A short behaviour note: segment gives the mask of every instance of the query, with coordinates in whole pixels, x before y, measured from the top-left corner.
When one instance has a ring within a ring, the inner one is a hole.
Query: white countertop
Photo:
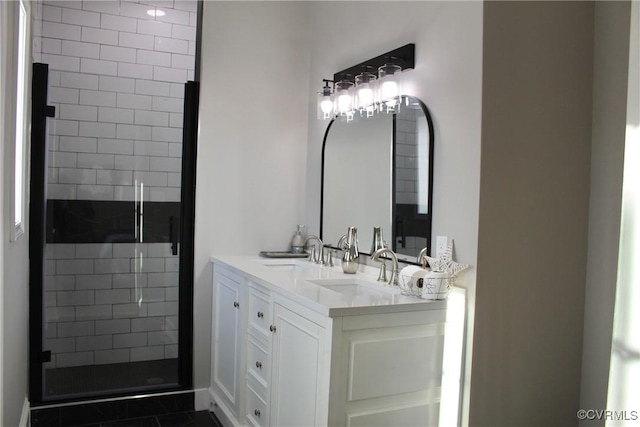
[[[359,314],[410,311],[437,310],[445,309],[448,305],[445,300],[436,301],[402,295],[399,288],[386,286],[377,281],[378,267],[362,266],[356,274],[344,274],[339,263],[332,268],[310,263],[304,259],[295,259],[285,258],[281,259],[265,258],[257,256],[215,256],[210,259],[216,265],[224,265],[241,271],[253,281],[320,314],[333,317]],[[340,284],[357,284],[357,291],[352,289],[342,292],[336,291]],[[388,275],[391,266],[387,263]]]

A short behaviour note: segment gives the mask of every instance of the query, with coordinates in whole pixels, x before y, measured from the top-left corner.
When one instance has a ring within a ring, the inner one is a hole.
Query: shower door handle
[[[44,117],[56,118],[55,117],[55,113],[56,109],[55,106],[45,105],[42,112]]]
[[[40,355],[40,362],[42,363],[46,363],[51,361],[52,357],[52,352],[49,350],[44,350],[46,351],[42,351]]]
[[[169,230],[171,245],[171,251],[172,255],[178,255],[178,243],[177,234],[175,230],[176,227],[174,226],[175,218],[174,216],[170,216],[169,219]]]

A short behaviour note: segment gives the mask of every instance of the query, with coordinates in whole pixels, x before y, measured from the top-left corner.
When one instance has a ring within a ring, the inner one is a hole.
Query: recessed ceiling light
[[[147,14],[153,17],[158,17],[166,15],[164,14],[166,13],[162,10],[158,9],[149,9],[147,12]]]

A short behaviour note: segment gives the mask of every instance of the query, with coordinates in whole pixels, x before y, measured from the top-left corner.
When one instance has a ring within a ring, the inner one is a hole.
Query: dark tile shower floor
[[[213,414],[207,411],[188,412],[139,418],[114,421],[97,424],[89,424],[80,427],[222,427],[222,425]]]
[[[218,419],[210,411],[194,411],[194,393],[191,391],[147,396],[142,398],[119,399],[107,401],[87,401],[69,405],[32,408],[30,420],[32,427],[223,427]]]
[[[177,359],[166,359],[162,360],[101,365],[97,365],[50,369],[45,369],[45,397],[58,397],[73,396],[79,394],[83,395],[110,391],[126,390],[134,388],[141,388],[166,384],[177,384],[178,364]]]

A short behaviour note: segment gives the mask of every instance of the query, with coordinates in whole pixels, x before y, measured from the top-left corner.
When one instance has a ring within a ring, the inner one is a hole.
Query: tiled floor
[[[199,412],[194,412],[194,392],[187,391],[175,393],[152,395],[143,398],[117,399],[96,402],[88,401],[75,404],[47,407],[37,407],[32,409],[30,419],[32,427],[123,427],[129,426],[144,427],[187,426],[219,427],[221,425],[207,411]]]
[[[94,424],[83,425],[82,427],[222,427],[222,424],[217,420],[213,414],[207,411],[200,411],[196,412],[192,411],[182,413],[172,414],[130,419]]]

